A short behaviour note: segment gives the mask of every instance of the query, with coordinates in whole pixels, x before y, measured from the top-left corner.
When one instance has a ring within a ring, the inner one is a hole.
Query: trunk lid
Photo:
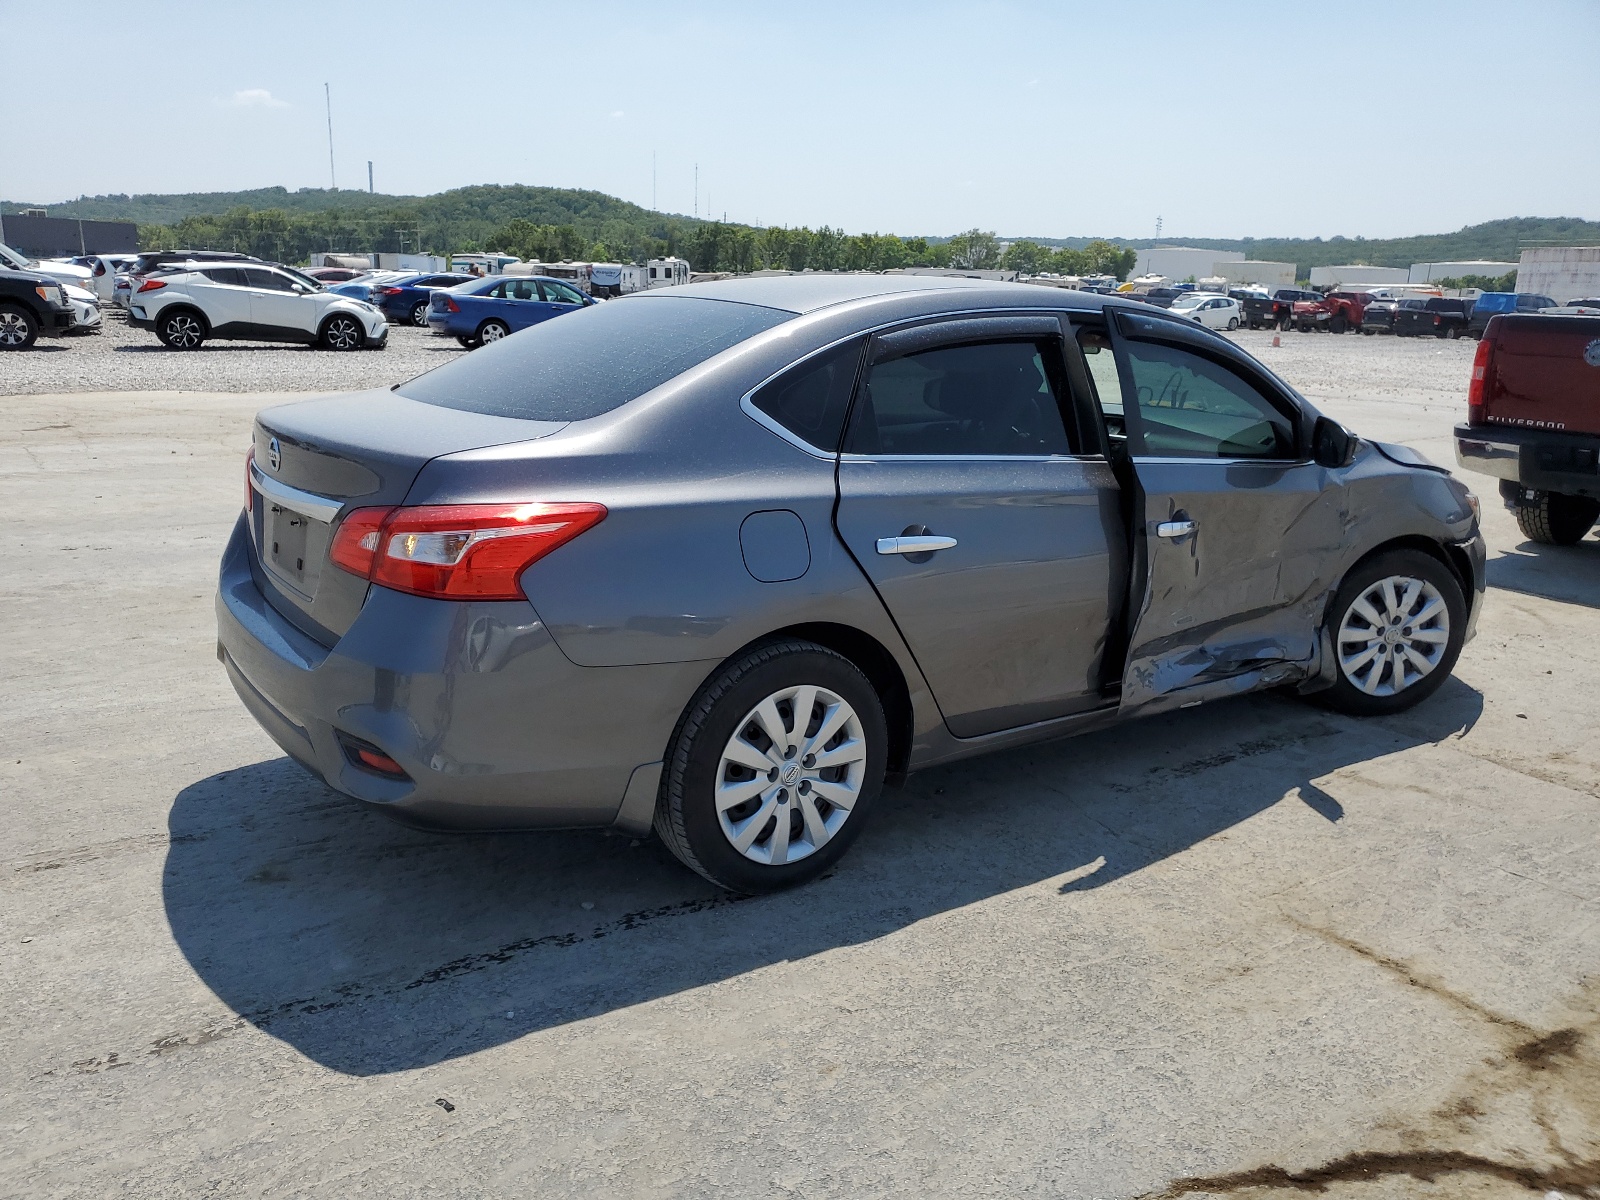
[[[414,401],[386,389],[269,408],[258,414],[254,429],[250,524],[254,550],[253,573],[269,603],[295,626],[330,647],[348,630],[364,603],[369,584],[331,564],[327,556],[338,520],[355,508],[402,504],[421,469],[436,456],[544,437],[564,427],[565,422],[543,422],[477,414]]]
[[[1484,336],[1493,342],[1492,364],[1484,391],[1484,418],[1486,423],[1548,429],[1572,433],[1600,434],[1600,318],[1574,316],[1507,315],[1495,316]]]

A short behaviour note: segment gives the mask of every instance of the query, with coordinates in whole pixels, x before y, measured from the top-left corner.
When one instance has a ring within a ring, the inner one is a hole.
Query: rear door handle
[[[958,543],[954,537],[931,535],[903,536],[879,538],[876,543],[876,551],[881,555],[907,555],[924,554],[955,547]]]
[[[1161,538],[1176,539],[1194,534],[1198,527],[1196,521],[1184,519],[1159,523],[1156,534]]]

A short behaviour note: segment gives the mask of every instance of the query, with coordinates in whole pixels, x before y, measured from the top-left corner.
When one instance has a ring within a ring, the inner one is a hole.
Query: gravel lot
[[[283,369],[303,393],[402,377],[333,378],[450,348],[400,330],[388,353],[339,356],[296,350],[117,353],[115,340],[4,359],[6,373],[73,356],[107,365],[80,385],[102,389],[143,370],[139,391],[17,396],[0,406],[0,500],[13,567],[0,590],[7,641],[0,855],[0,1196],[1017,1197],[1063,1200],[1201,1197],[1479,1200],[1600,1194],[1600,654],[1600,540],[1565,549],[1527,545],[1482,478],[1491,585],[1480,627],[1448,687],[1398,719],[1358,722],[1272,694],[1223,702],[925,773],[891,794],[838,872],[791,895],[730,903],[648,841],[588,834],[429,837],[360,810],[290,765],[242,709],[215,660],[212,599],[217,559],[239,505],[242,451],[253,412],[292,395],[173,391],[217,359],[234,387]],[[1238,340],[1353,428],[1448,459],[1472,345],[1248,332]]]
[[[118,391],[244,392],[289,391],[327,392],[364,389],[404,381],[464,353],[454,339],[435,336],[424,328],[392,325],[385,350],[336,353],[298,345],[216,340],[191,353],[168,350],[151,331],[129,326],[122,310],[105,304],[101,334],[39,340],[31,350],[6,354],[0,362],[0,395]]]

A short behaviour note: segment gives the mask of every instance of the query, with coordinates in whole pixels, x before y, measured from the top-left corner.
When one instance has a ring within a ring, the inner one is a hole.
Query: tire
[[[365,342],[365,333],[359,321],[352,316],[336,313],[325,321],[319,335],[318,344],[324,349],[332,351],[348,351],[361,349]]]
[[[1373,336],[1375,331],[1372,329],[1363,328],[1361,332],[1362,332],[1364,336]]]
[[[1449,327],[1447,335],[1450,340],[1458,340],[1462,335],[1462,329],[1456,326]]]
[[[1450,336],[1449,332],[1446,327],[1440,326],[1435,332],[1436,338],[1442,340]]]
[[[426,327],[428,313],[431,301],[423,301],[414,305],[410,312],[410,322],[413,326]]]
[[[1513,505],[1519,528],[1525,537],[1537,543],[1551,545],[1573,545],[1580,541],[1600,518],[1600,500],[1545,491],[1533,491],[1531,499],[1524,490]]]
[[[1308,333],[1312,331],[1312,326],[1307,322],[1302,321],[1297,324],[1298,333]]]
[[[1239,320],[1236,318],[1230,317],[1226,327],[1228,331],[1236,331],[1239,327]]]
[[[1348,320],[1342,315],[1336,315],[1330,319],[1328,328],[1330,333],[1335,334],[1342,334],[1346,333],[1349,327]]]
[[[201,315],[192,309],[183,308],[165,310],[155,321],[157,337],[168,348],[187,351],[200,349],[209,333],[209,328]]]
[[[0,351],[27,349],[35,344],[38,334],[38,323],[30,311],[17,305],[0,305]]]
[[[756,648],[720,669],[698,692],[679,721],[669,747],[654,819],[655,832],[682,863],[724,889],[741,894],[768,893],[808,882],[834,865],[860,832],[881,789],[887,754],[887,729],[881,701],[866,677],[847,659],[812,642],[785,640]],[[840,764],[806,767],[815,743],[796,736],[793,703],[808,690],[815,700],[802,728],[825,738],[826,753],[844,758]],[[717,802],[718,787],[750,791],[737,803]],[[775,721],[786,750],[765,732]]]
[[[1449,676],[1458,658],[1465,631],[1467,607],[1460,583],[1445,563],[1419,550],[1401,549],[1380,553],[1356,565],[1338,589],[1330,610],[1337,682],[1314,696],[1320,703],[1356,717],[1385,715],[1408,709],[1434,693]]]
[[[491,319],[484,322],[477,331],[476,344],[485,345],[502,339],[510,334],[510,328],[503,322],[495,319]]]
[[[477,344],[474,338],[463,336],[457,336],[455,339],[462,348],[471,350]]]

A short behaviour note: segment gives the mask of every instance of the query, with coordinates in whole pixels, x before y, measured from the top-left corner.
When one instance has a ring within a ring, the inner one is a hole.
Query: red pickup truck
[[[1570,545],[1582,539],[1600,518],[1600,317],[1569,315],[1507,315],[1492,317],[1476,350],[1468,398],[1468,422],[1455,428],[1457,460],[1463,467],[1499,478],[1501,497],[1515,514],[1524,536],[1539,543]]]
[[[1294,323],[1300,332],[1323,331],[1338,334],[1361,329],[1366,306],[1373,301],[1369,292],[1331,291],[1316,301],[1297,301],[1293,306],[1292,314]]]

